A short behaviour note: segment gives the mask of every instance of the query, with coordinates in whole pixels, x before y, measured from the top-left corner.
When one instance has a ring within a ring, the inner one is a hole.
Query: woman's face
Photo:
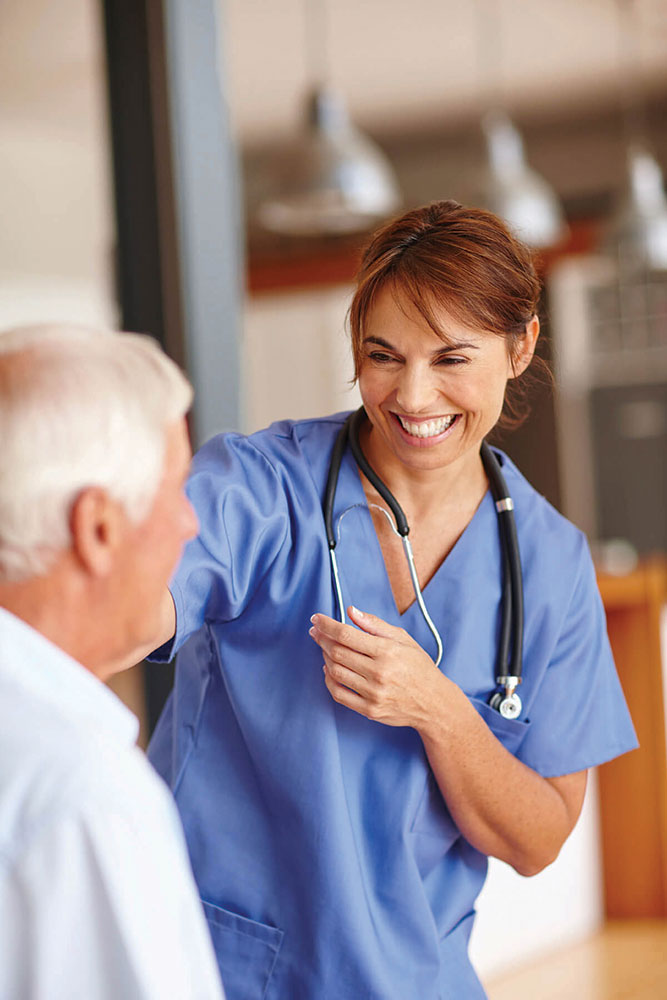
[[[388,466],[397,462],[416,471],[478,463],[481,441],[495,425],[502,410],[507,380],[523,371],[531,359],[539,330],[537,317],[529,323],[521,355],[512,368],[507,339],[490,332],[471,329],[449,316],[444,309],[436,313],[438,324],[448,338],[444,342],[431,328],[411,303],[389,286],[381,291],[367,318],[359,377],[361,397],[372,425],[370,445],[373,460]]]

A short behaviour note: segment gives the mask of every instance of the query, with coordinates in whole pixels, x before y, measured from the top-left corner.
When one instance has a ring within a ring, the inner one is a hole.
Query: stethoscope
[[[514,505],[507,488],[498,459],[487,443],[483,440],[480,453],[497,511],[503,564],[502,616],[495,682],[502,689],[491,696],[489,704],[507,719],[517,719],[523,706],[515,688],[521,683],[523,626],[523,597],[522,574],[516,527],[513,511]],[[443,652],[442,639],[426,607],[419,583],[409,536],[409,526],[403,510],[391,492],[369,465],[359,443],[359,427],[367,415],[362,407],[349,416],[337,436],[331,457],[324,498],[323,509],[334,585],[341,623],[345,623],[345,610],[335,549],[340,537],[340,518],[338,538],[333,528],[333,506],[343,455],[348,443],[357,465],[391,510],[395,523],[384,508],[373,504],[388,520],[392,529],[401,539],[406,557],[417,603],[437,645],[436,667],[440,664]]]

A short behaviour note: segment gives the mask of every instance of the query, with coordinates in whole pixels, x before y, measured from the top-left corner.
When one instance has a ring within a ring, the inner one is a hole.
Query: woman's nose
[[[424,370],[419,366],[405,366],[402,370],[396,390],[396,402],[399,408],[407,414],[417,415],[421,413],[427,413],[432,406],[436,395],[435,381],[429,367]]]

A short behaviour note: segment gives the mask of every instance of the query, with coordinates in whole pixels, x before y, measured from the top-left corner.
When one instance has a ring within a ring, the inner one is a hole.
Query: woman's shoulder
[[[217,434],[206,442],[198,451],[193,461],[193,473],[203,472],[228,476],[235,470],[249,474],[253,469],[264,470],[267,474],[278,473],[287,468],[293,468],[305,463],[319,465],[324,457],[327,462],[336,436],[347,416],[347,411],[328,416],[297,420],[287,419],[276,421],[267,427],[249,434],[234,431]]]
[[[290,419],[285,419],[274,422],[266,428],[255,432],[249,436],[248,440],[260,448],[280,447],[279,442],[289,441],[300,444],[313,441],[317,446],[333,440],[349,414],[349,410],[330,415],[296,420]]]
[[[513,500],[518,534],[523,546],[535,547],[541,551],[543,555],[553,554],[559,561],[588,558],[588,544],[585,534],[559,511],[541,494],[532,485],[521,472],[509,456],[498,449],[493,449],[500,455],[503,473]]]

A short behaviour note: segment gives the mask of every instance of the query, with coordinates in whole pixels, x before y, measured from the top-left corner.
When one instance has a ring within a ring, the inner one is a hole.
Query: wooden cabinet
[[[664,661],[665,608],[667,604],[667,559],[650,560],[625,577],[599,575],[598,580],[606,612],[609,636],[619,674],[640,742],[640,749],[599,767],[599,781],[605,905],[607,917],[615,918],[667,917],[667,750],[665,736],[665,703],[667,667]]]

